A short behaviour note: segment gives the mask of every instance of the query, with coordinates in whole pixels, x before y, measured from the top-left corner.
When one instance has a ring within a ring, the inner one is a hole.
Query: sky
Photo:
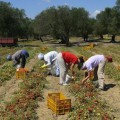
[[[113,8],[111,7],[115,6],[116,0],[0,0],[0,1],[9,2],[11,3],[12,7],[22,9],[26,10],[25,11],[26,16],[32,19],[33,19],[40,13],[44,10],[45,10],[50,7],[52,6],[56,6],[57,8],[57,6],[66,5],[70,7],[83,8],[89,12],[90,16],[91,17],[95,17],[96,15],[97,14],[104,10],[107,7]]]

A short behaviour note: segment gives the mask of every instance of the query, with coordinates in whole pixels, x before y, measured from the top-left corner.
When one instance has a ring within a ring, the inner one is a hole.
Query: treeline
[[[13,8],[10,3],[5,3],[7,2],[0,1],[0,37],[26,37],[26,39],[29,35],[33,34],[33,29],[31,25],[32,22],[34,22],[30,19],[26,17],[25,12],[23,9],[21,10],[17,8]]]
[[[83,8],[70,8],[69,6],[65,6],[51,7],[43,11],[36,16],[34,20],[30,20],[32,19],[26,17],[25,12],[24,10],[20,10],[17,8],[13,8],[10,3],[5,3],[7,2],[0,1],[0,37],[18,37],[22,38],[23,37],[27,38],[32,37],[30,36],[35,37],[39,39],[43,36],[46,35],[50,35],[55,38],[57,39],[61,39],[62,41],[60,42],[65,43],[67,44],[65,45],[69,45],[69,37],[74,36],[79,36],[83,37],[86,42],[89,34],[100,35],[102,39],[104,34],[108,34],[112,35],[111,41],[113,42],[115,41],[115,37],[116,35],[120,35],[120,0],[116,0],[116,5],[112,8],[104,8],[106,9],[96,16],[96,18],[90,18],[89,16],[89,12],[87,11]]]

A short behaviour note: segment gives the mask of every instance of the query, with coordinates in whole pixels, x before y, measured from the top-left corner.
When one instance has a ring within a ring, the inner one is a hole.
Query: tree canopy
[[[120,21],[119,23],[120,17],[120,0],[116,0],[116,5],[112,8],[105,8],[105,10],[100,12],[96,17],[97,18],[90,18],[89,16],[89,12],[87,11],[83,8],[78,8],[66,6],[59,6],[57,7],[53,6],[44,10],[37,15],[34,20],[29,19],[31,18],[26,17],[25,11],[22,8],[21,10],[17,8],[12,7],[11,4],[6,2],[0,1],[0,36],[3,37],[24,37],[28,38],[29,36],[36,35],[41,36],[46,35],[50,35],[54,38],[57,39],[61,39],[63,43],[66,43],[66,45],[69,45],[69,38],[72,36],[80,36],[84,37],[89,35],[90,34],[95,34],[99,35],[110,34],[113,36],[118,35],[120,34]]]
[[[28,22],[30,22],[28,18],[26,17],[25,12],[23,9],[13,8],[10,3],[5,3],[7,2],[0,1],[0,36],[7,37],[13,37],[26,36],[27,33],[28,35]]]

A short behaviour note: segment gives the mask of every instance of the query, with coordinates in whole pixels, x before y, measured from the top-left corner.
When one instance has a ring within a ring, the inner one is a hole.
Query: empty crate
[[[67,99],[62,93],[49,93],[48,96],[47,100],[47,104],[48,108],[52,110],[56,115],[59,115],[64,114],[70,111],[71,107],[71,99]]]

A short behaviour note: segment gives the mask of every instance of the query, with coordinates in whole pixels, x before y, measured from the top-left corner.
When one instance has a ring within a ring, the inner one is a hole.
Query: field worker
[[[50,74],[57,76],[55,77],[59,77],[60,73],[60,72],[57,60],[55,60],[55,59],[58,54],[59,53],[55,51],[51,51],[45,54],[45,55],[42,53],[41,52],[38,56],[38,59],[43,60],[44,60],[45,64],[40,68],[50,68],[50,72],[48,72],[48,75],[52,75]],[[53,71],[54,71],[54,72],[53,73]]]
[[[56,59],[57,59],[60,69],[60,83],[58,84],[63,85],[68,85],[66,79],[67,75],[68,76],[67,72],[68,74],[68,69],[70,69],[72,74],[72,79],[76,78],[75,77],[75,74],[74,67],[77,63],[78,69],[80,69],[82,65],[80,64],[84,62],[83,57],[78,58],[77,56],[69,52],[62,52],[60,53],[59,53]]]
[[[103,55],[95,55],[91,57],[86,61],[85,61],[81,69],[83,70],[87,70],[88,71],[88,75],[82,80],[83,85],[91,76],[91,70],[92,72],[94,68],[94,73],[98,74],[97,75],[99,88],[100,90],[104,90],[104,73],[106,62],[112,62],[112,57],[108,57]]]
[[[26,64],[26,60],[29,56],[29,53],[25,50],[18,50],[17,52],[12,55],[9,54],[7,57],[7,60],[12,60],[13,62],[13,66],[14,66],[18,65],[20,69],[21,68],[24,68]],[[20,65],[19,66],[19,64],[20,64]]]

